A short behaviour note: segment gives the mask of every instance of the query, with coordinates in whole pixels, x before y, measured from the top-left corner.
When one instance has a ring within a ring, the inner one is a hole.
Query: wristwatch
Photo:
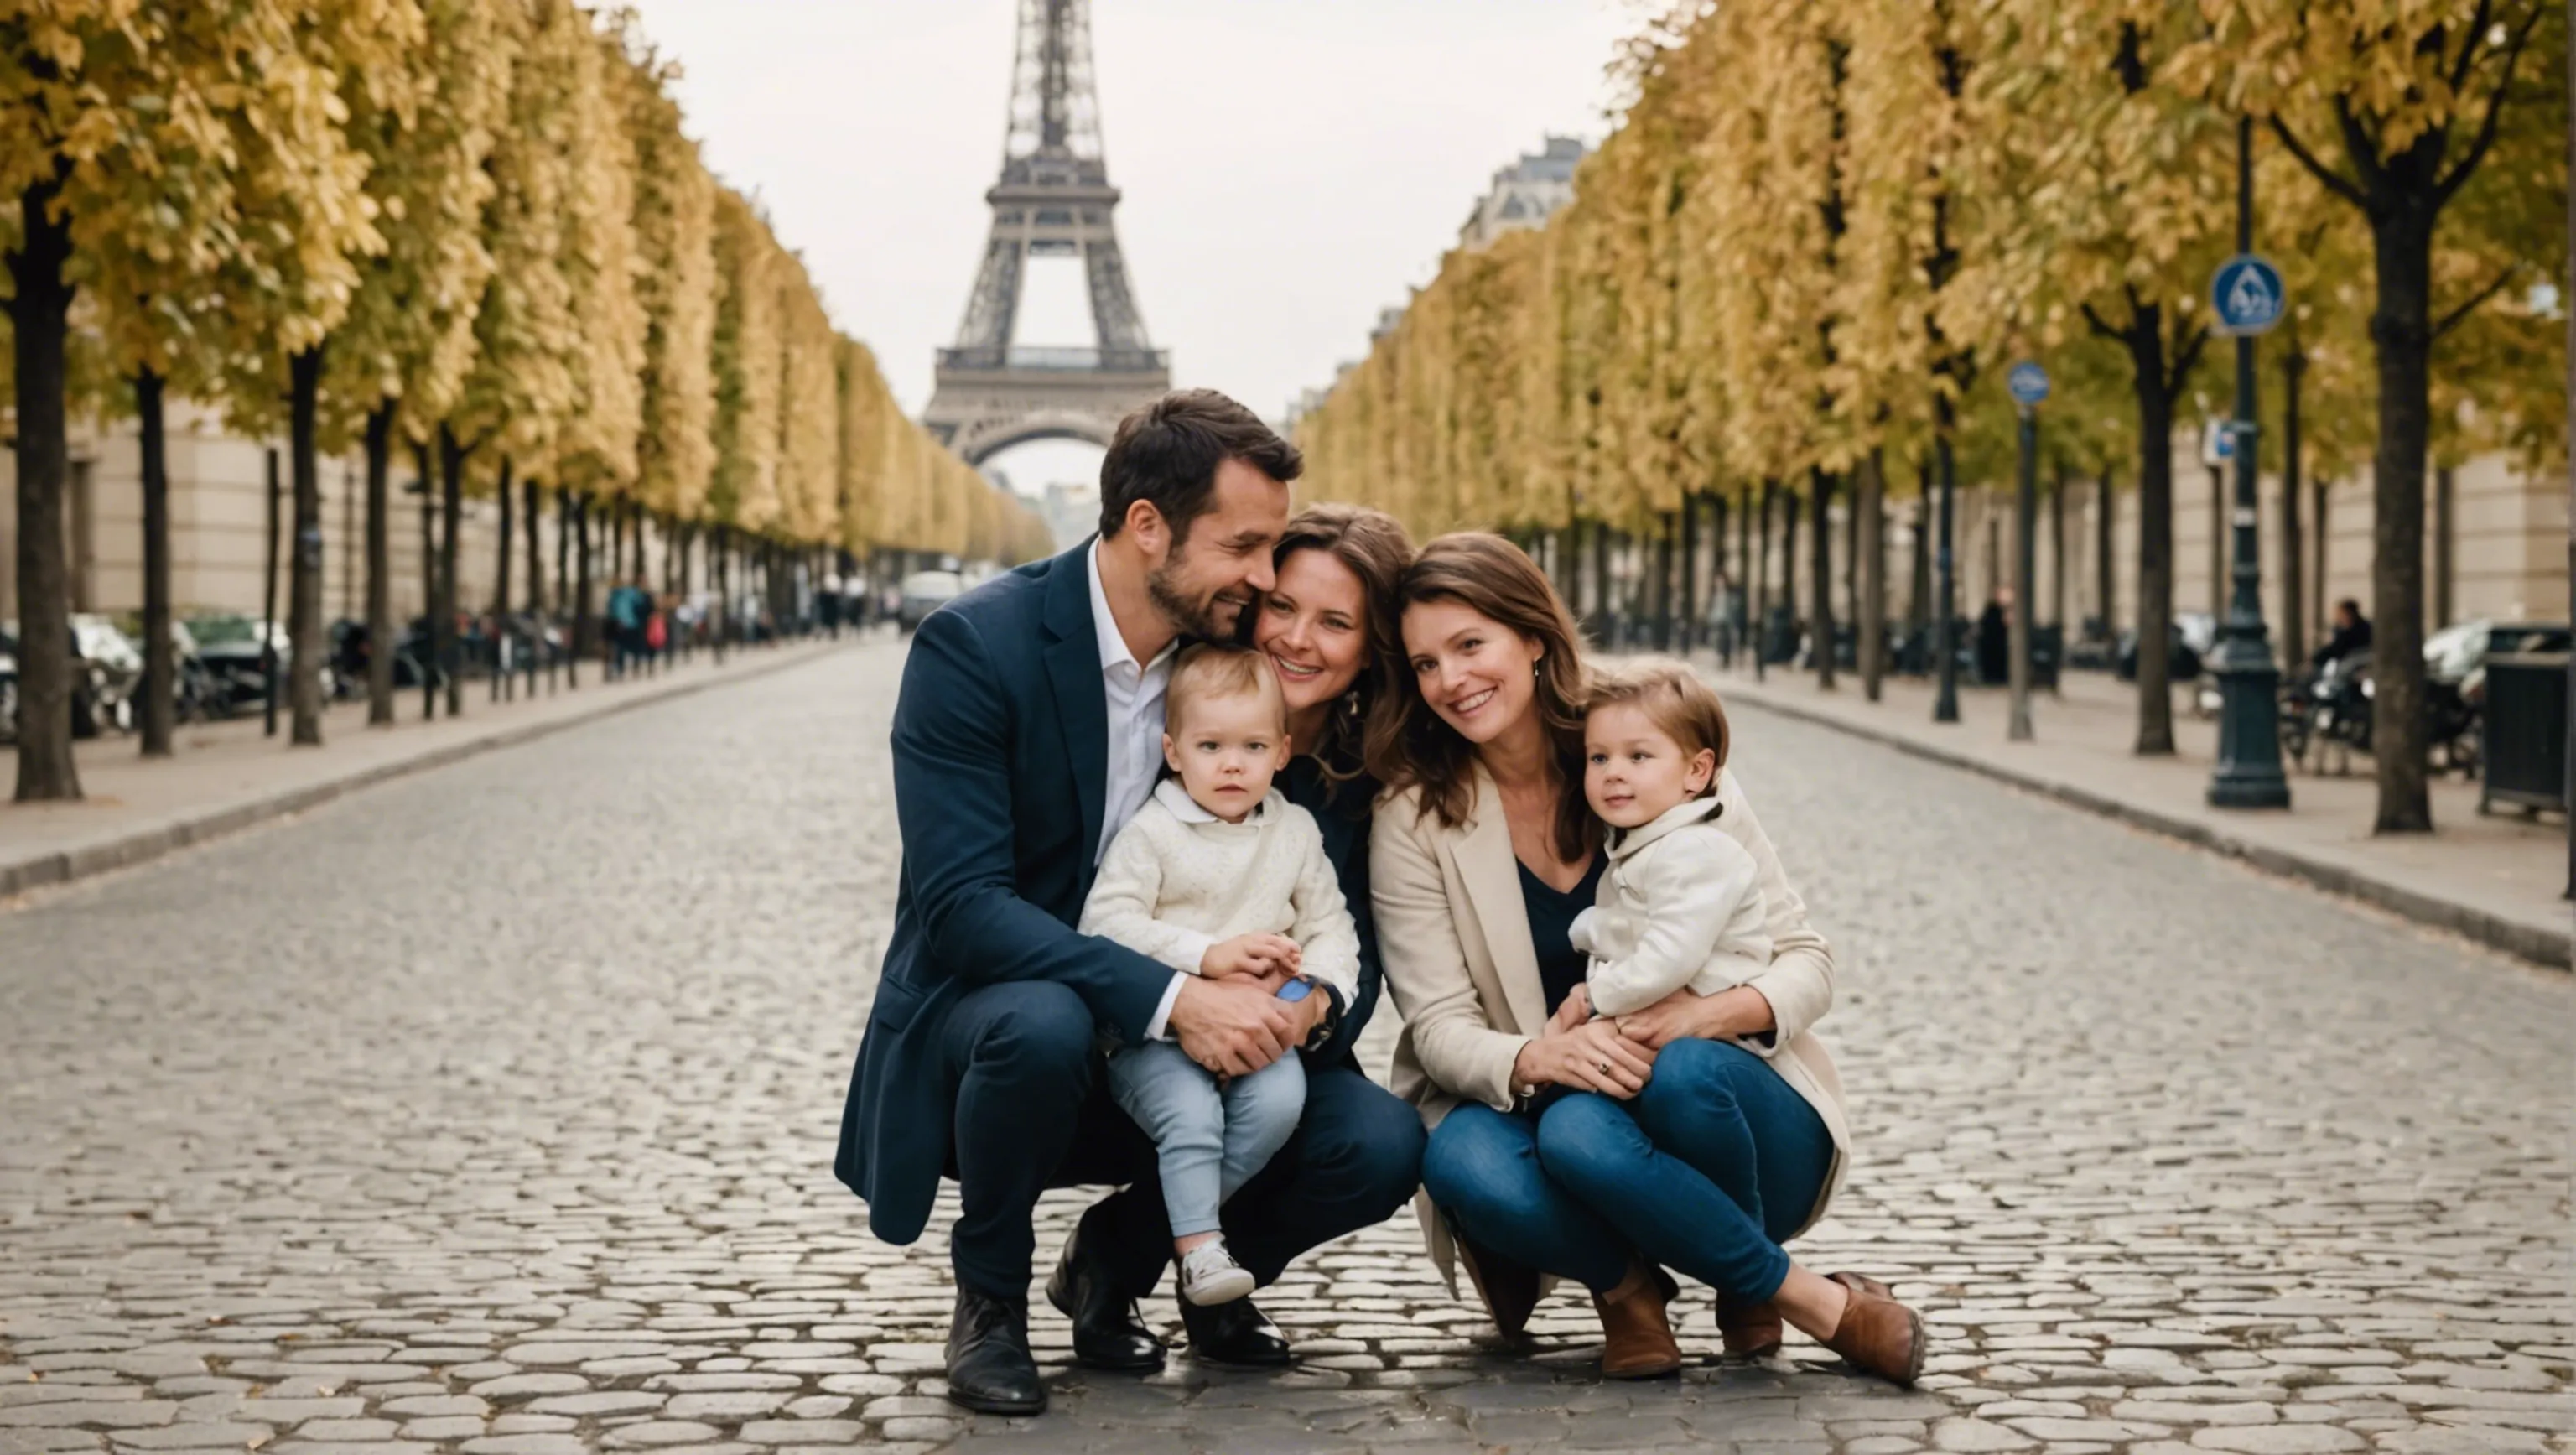
[[[1325,1014],[1316,1023],[1299,1047],[1304,1050],[1312,1050],[1328,1042],[1338,1025],[1341,1009],[1340,1000],[1329,991],[1301,979],[1291,981],[1289,986],[1282,988],[1282,998],[1294,1001],[1305,999],[1309,995],[1320,992],[1325,1002]],[[1308,990],[1296,996],[1287,995],[1286,990],[1301,985],[1309,986]]]

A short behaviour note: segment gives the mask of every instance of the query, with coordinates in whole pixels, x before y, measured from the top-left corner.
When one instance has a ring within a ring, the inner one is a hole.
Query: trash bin
[[[2483,734],[2484,773],[2478,810],[2484,814],[2494,802],[2530,809],[2566,812],[2568,735],[2567,652],[2496,654],[2487,657]]]

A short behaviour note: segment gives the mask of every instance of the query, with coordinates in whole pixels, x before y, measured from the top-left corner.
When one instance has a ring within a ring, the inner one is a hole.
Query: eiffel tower
[[[934,392],[922,422],[970,464],[1032,439],[1073,438],[1106,445],[1122,415],[1169,389],[1169,354],[1152,347],[1136,307],[1111,217],[1121,194],[1108,180],[1100,134],[1089,39],[1088,0],[1021,0],[1012,98],[1001,179],[986,195],[993,212],[988,244],[954,347],[938,350]],[[1080,257],[1084,267],[1096,341],[1094,347],[1027,347],[1013,342],[1028,257]]]

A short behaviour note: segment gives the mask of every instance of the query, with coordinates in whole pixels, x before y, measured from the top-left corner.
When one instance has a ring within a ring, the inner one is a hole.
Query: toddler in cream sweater
[[[1615,1016],[1643,1009],[1684,988],[1710,996],[1761,974],[1773,957],[1757,863],[1718,822],[1717,777],[1725,765],[1730,740],[1726,719],[1714,692],[1684,664],[1648,659],[1606,669],[1589,695],[1585,724],[1586,798],[1608,830],[1609,871],[1601,877],[1595,905],[1576,917],[1570,938],[1590,959],[1586,980],[1559,1010],[1562,1017]]]
[[[1360,946],[1314,818],[1270,787],[1289,755],[1284,701],[1271,664],[1257,652],[1203,644],[1181,654],[1167,689],[1164,753],[1173,772],[1114,839],[1100,867],[1079,926],[1193,975],[1281,980],[1278,993],[1292,999],[1328,983],[1348,1005],[1357,995]],[[1180,1293],[1195,1305],[1218,1304],[1247,1296],[1256,1280],[1229,1255],[1220,1232],[1219,1208],[1285,1144],[1302,1115],[1305,1086],[1301,1062],[1293,1052],[1257,1072],[1220,1082],[1171,1041],[1159,1040],[1113,1053],[1107,1069],[1118,1104],[1152,1137],[1180,1267]]]

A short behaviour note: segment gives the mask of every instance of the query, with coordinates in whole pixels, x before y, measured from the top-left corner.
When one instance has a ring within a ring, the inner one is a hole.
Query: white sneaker
[[[1179,1268],[1180,1293],[1187,1301],[1197,1306],[1212,1306],[1245,1298],[1256,1289],[1255,1279],[1232,1258],[1220,1237],[1200,1245],[1182,1256]]]

